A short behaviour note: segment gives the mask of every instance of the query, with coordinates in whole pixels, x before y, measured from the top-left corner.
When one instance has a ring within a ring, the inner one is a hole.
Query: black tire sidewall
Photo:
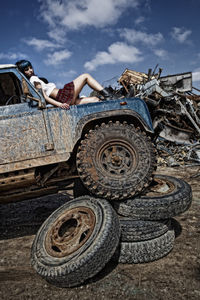
[[[113,257],[114,260],[119,262],[120,263],[132,264],[143,263],[151,262],[159,259],[165,256],[173,249],[175,237],[175,234],[173,228],[162,235],[156,238],[149,240],[138,242],[121,242],[114,256]]]
[[[125,217],[121,217],[119,218],[120,222],[121,234],[120,241],[123,242],[135,242],[148,240],[159,237],[167,232],[171,226],[171,221],[169,218],[168,220],[152,221],[134,220],[131,218]]]
[[[156,174],[155,177],[163,180],[170,181],[174,186],[174,190],[170,192],[163,195],[151,196],[140,195],[134,198],[123,201],[116,201],[112,202],[114,207],[118,214],[123,216],[130,217],[136,220],[140,219],[143,220],[155,220],[168,219],[172,217],[176,216],[186,211],[190,207],[192,200],[192,191],[191,187],[188,183],[181,179],[176,178],[171,176],[163,175]]]
[[[91,272],[98,272],[105,264],[113,254],[119,242],[120,231],[119,230],[119,221],[117,216],[113,209],[107,201],[102,199],[95,199],[88,196],[84,196],[75,199],[65,204],[54,212],[43,224],[39,230],[33,242],[31,253],[31,261],[33,266],[40,275],[54,283],[58,283],[63,281],[62,277],[67,275],[67,283],[64,283],[64,286],[73,286],[91,277],[90,271],[88,269],[88,274],[84,270],[85,265],[92,266],[94,261],[94,268]],[[66,257],[58,258],[53,257],[47,253],[44,244],[46,235],[49,229],[54,223],[58,216],[66,210],[77,206],[77,205],[89,207],[95,215],[96,219],[96,225],[90,237],[81,248]],[[104,256],[99,249],[105,252],[107,249],[100,249],[104,243],[111,245],[110,253],[104,253]],[[95,267],[95,260],[96,262],[96,270]],[[114,228],[115,232],[112,232]],[[112,237],[108,237],[111,235],[112,233]]]

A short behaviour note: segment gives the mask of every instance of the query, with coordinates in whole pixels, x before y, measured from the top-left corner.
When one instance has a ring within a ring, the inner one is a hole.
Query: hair
[[[19,70],[25,75],[25,74],[24,70],[28,67],[30,67],[28,66],[32,67],[32,65],[30,61],[26,60],[22,60],[18,61],[15,63]]]
[[[44,83],[48,84],[48,80],[47,79],[43,77],[39,77],[39,79],[43,81]]]

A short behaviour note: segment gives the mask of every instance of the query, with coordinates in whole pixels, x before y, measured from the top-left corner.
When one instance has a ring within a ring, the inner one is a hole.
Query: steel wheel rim
[[[114,140],[104,143],[97,153],[96,156],[96,161],[99,167],[99,168],[104,176],[108,176],[108,175],[114,179],[115,178],[121,178],[121,176],[129,176],[134,171],[137,166],[138,162],[137,155],[134,148],[128,143],[117,140]]]
[[[169,194],[174,191],[175,187],[175,186],[171,181],[159,178],[155,178],[153,181],[153,184],[151,185],[150,186],[147,193],[146,192],[145,196],[149,196],[164,195]]]
[[[56,219],[51,228],[48,232],[45,239],[45,247],[48,254],[54,257],[59,257],[57,258],[65,257],[75,252],[82,247],[92,234],[95,227],[96,219],[94,212],[90,208],[84,207],[77,207],[69,210],[64,213]]]

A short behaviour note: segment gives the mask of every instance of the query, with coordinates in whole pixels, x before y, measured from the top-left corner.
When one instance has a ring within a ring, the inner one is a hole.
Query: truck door
[[[39,109],[37,105],[33,106],[26,102],[20,104],[20,96],[16,90],[16,82],[17,78],[14,78],[12,73],[0,73],[1,92],[0,97],[1,98],[0,105],[0,173],[8,171],[11,171],[10,165],[12,165],[12,170],[16,169],[23,168],[23,161],[27,167],[32,167],[34,164],[34,160],[38,158],[43,158],[51,154],[51,150],[53,150],[53,146],[49,139],[49,129],[45,119],[44,111]]]

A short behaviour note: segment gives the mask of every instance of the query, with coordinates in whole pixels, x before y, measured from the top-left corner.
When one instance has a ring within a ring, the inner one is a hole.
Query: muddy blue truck
[[[87,104],[70,106],[70,110],[63,110],[46,103],[44,98],[14,65],[0,65],[0,203],[6,203],[23,199],[33,198],[43,194],[51,194],[63,189],[71,182],[78,178],[88,192],[98,197],[110,200],[122,200],[132,197],[146,188],[151,181],[154,173],[156,162],[154,145],[152,141],[153,129],[149,111],[144,101],[138,98],[125,98],[110,100]]]

